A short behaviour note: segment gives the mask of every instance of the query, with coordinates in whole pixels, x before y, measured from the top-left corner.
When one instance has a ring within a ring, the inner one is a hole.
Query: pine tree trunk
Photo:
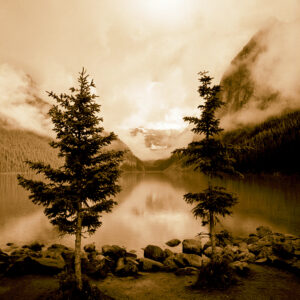
[[[210,235],[212,250],[212,257],[211,257],[213,261],[215,258],[215,250],[216,246],[215,237],[215,223],[214,216],[213,212],[210,212]]]
[[[78,212],[77,217],[77,226],[76,230],[75,247],[75,276],[77,284],[78,289],[81,290],[82,290],[82,285],[81,266],[81,241],[82,221],[82,217],[80,212]]]

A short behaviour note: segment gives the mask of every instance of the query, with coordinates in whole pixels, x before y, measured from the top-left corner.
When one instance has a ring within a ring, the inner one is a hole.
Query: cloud
[[[75,83],[78,72],[84,66],[95,81],[104,118],[105,129],[116,131],[123,140],[131,146],[132,140],[126,130],[137,127],[161,129],[168,127],[183,130],[186,125],[182,121],[182,116],[196,113],[195,109],[200,101],[197,92],[197,73],[202,70],[209,70],[217,83],[231,60],[268,18],[275,17],[283,21],[292,21],[297,18],[300,5],[298,1],[264,0],[266,1],[252,0],[243,1],[233,0],[224,1],[176,0],[146,1],[134,0],[90,0],[40,1],[34,0],[20,1],[16,0],[8,1],[0,0],[0,30],[2,42],[0,50],[0,64],[6,64],[17,70],[21,79],[24,74],[29,74],[36,83],[36,95],[48,102],[45,90],[52,90],[57,93],[64,92]],[[23,108],[18,104],[17,112],[13,112],[13,104],[6,104],[6,113],[1,105],[0,114],[22,114],[22,126],[28,126],[28,120],[32,120],[30,127],[36,127],[39,132],[44,125],[40,112],[34,108],[29,109],[27,103]],[[21,93],[26,98],[28,93]],[[43,125],[37,125],[39,120]]]
[[[50,124],[49,119],[46,118],[46,112],[49,106],[43,100],[39,99],[35,90],[34,84],[29,76],[25,74],[22,70],[17,70],[6,64],[2,64],[0,67],[0,117],[4,120],[12,127],[18,127],[37,132],[41,134],[49,134],[50,128]]]

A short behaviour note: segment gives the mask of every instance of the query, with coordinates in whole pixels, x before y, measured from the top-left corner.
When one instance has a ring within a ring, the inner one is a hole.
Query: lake
[[[115,244],[139,251],[149,243],[163,246],[166,241],[172,238],[191,238],[200,232],[208,232],[207,228],[201,226],[201,220],[194,218],[191,212],[192,207],[183,201],[183,195],[188,192],[200,191],[206,187],[207,179],[204,175],[199,174],[125,173],[120,180],[122,191],[117,198],[118,204],[110,214],[103,214],[103,224],[94,235],[83,240],[83,244],[94,241],[98,247],[105,244]],[[238,235],[245,236],[252,232],[260,225],[267,225],[277,232],[296,234],[300,233],[299,207],[300,197],[300,179],[293,177],[265,177],[253,176],[242,179],[225,179],[216,181],[238,195],[239,203],[235,206],[233,215],[222,220],[219,229],[227,229]],[[43,213],[43,208],[32,203],[28,198],[28,194],[24,189],[17,185],[16,174],[0,174],[0,247],[9,242],[24,244],[38,240],[47,244],[58,242],[73,246],[73,237],[60,237]]]

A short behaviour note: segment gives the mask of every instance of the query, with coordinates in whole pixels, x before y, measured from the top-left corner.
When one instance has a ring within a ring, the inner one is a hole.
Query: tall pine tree
[[[215,116],[216,110],[224,104],[220,99],[220,93],[221,89],[220,85],[215,85],[211,86],[212,77],[208,76],[206,72],[200,72],[200,85],[198,89],[199,94],[204,100],[204,104],[197,107],[201,112],[201,117],[184,117],[184,121],[188,122],[194,125],[191,131],[204,137],[199,141],[195,141],[190,143],[187,148],[179,149],[173,151],[184,158],[184,164],[193,166],[195,170],[199,170],[209,177],[208,188],[199,193],[188,193],[184,195],[185,201],[190,204],[196,204],[192,211],[195,217],[201,217],[203,226],[209,223],[210,229],[210,236],[212,247],[212,257],[214,260],[216,243],[215,240],[215,225],[218,220],[218,215],[224,216],[232,214],[231,209],[237,202],[237,198],[231,193],[227,192],[225,188],[220,186],[213,186],[211,181],[213,177],[222,177],[223,174],[237,174],[233,166],[234,160],[231,155],[230,148],[222,143],[218,137],[218,135],[222,130],[219,125],[219,119]]]
[[[29,197],[34,203],[45,207],[44,212],[52,224],[56,226],[62,233],[75,235],[75,275],[78,288],[82,288],[80,251],[81,253],[81,239],[83,233],[93,234],[101,224],[101,213],[110,212],[116,203],[113,198],[120,190],[117,180],[120,175],[119,166],[123,155],[123,151],[110,151],[105,147],[117,138],[113,132],[107,135],[103,134],[105,129],[98,124],[104,120],[97,115],[100,111],[100,105],[95,102],[97,96],[90,91],[95,87],[94,82],[89,80],[84,68],[78,78],[79,88],[70,88],[71,93],[57,95],[51,91],[47,94],[58,103],[50,109],[49,114],[52,120],[56,134],[56,139],[50,143],[50,146],[59,150],[59,156],[64,159],[64,164],[59,168],[54,168],[45,163],[27,161],[30,168],[36,172],[44,175],[46,181],[30,180],[18,174],[18,180],[20,185],[31,192]]]

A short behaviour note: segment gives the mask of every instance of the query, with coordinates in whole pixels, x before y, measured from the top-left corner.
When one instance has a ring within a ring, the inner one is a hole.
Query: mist
[[[252,73],[259,83],[263,77],[267,86],[280,90],[285,99],[293,99],[284,106],[297,105],[297,91],[295,87],[299,76],[299,56],[296,52],[300,41],[294,42],[298,36],[300,3],[296,1],[242,1],[233,0],[227,1],[154,1],[150,4],[146,1],[131,0],[127,1],[40,1],[33,0],[23,1],[2,1],[0,8],[0,30],[3,43],[0,49],[0,116],[15,126],[45,134],[50,133],[51,125],[46,116],[47,105],[37,106],[35,98],[51,104],[46,92],[52,90],[57,93],[67,92],[69,87],[75,85],[78,73],[84,66],[96,83],[106,131],[115,131],[124,142],[139,153],[138,157],[157,158],[166,156],[166,152],[151,151],[139,136],[139,140],[131,138],[130,131],[134,128],[142,127],[148,130],[164,130],[173,129],[182,133],[187,126],[182,120],[182,116],[198,114],[196,108],[200,101],[197,91],[197,73],[202,70],[208,70],[218,83],[234,57],[255,33],[263,27],[270,18],[275,18],[281,22],[286,22],[286,27],[269,36],[265,43],[271,45],[257,63]],[[277,67],[269,71],[267,65]],[[279,53],[280,61],[274,63]],[[251,114],[246,114],[244,118],[251,118]]]

